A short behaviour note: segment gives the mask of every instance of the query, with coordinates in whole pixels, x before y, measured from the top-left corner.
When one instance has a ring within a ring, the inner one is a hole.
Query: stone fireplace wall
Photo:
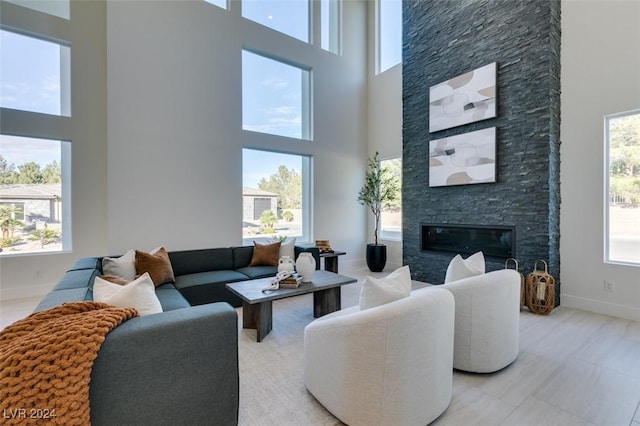
[[[414,279],[442,284],[448,263],[453,255],[422,252],[420,248],[420,224],[425,223],[514,226],[516,231],[515,255],[520,264],[520,271],[526,274],[532,270],[537,258],[549,263],[549,271],[556,279],[556,303],[559,303],[559,220],[560,198],[559,177],[560,153],[560,0],[532,0],[524,1],[502,0],[421,0],[403,1],[403,263],[410,265]],[[474,123],[429,134],[429,87],[492,62],[497,62],[497,118]],[[429,141],[496,126],[497,183],[429,188],[428,157]],[[487,259],[487,270],[504,268],[503,261]]]

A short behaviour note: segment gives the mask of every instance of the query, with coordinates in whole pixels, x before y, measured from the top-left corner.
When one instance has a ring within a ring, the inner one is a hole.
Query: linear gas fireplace
[[[515,237],[515,227],[499,226],[461,225],[441,224],[421,224],[421,251],[426,252],[432,251],[468,255],[482,250],[485,257],[504,259],[514,257]]]

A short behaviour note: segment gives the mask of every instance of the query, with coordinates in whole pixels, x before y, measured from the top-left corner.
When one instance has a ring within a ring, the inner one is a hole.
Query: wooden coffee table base
[[[249,304],[243,300],[243,329],[255,329],[257,332],[257,341],[261,342],[265,336],[267,336],[272,329],[273,323],[273,317],[272,300],[254,304]],[[340,287],[317,291],[313,293],[314,305],[314,319],[330,313],[341,309],[341,294]]]

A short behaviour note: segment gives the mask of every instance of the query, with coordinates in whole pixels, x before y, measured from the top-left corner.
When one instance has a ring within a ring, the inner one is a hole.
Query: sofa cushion
[[[80,258],[75,260],[73,264],[68,270],[69,271],[85,269],[101,269],[101,257],[86,257],[84,258]]]
[[[218,283],[223,284],[230,282],[242,281],[247,279],[247,276],[239,272],[231,270],[223,270],[221,271],[211,271],[192,274],[182,275],[176,277],[175,287],[181,291],[188,287],[198,286],[208,284],[214,284]]]
[[[254,246],[253,255],[249,266],[277,266],[280,254],[280,249],[281,243],[277,242],[269,244],[261,244],[257,242],[254,242]]]
[[[168,282],[175,282],[175,278],[170,260],[169,259],[167,251],[164,247],[160,247],[147,253],[137,250],[135,252],[135,265],[137,274],[141,274],[148,272],[152,280],[156,286]]]
[[[92,300],[91,291],[87,286],[82,288],[74,288],[55,291],[52,291],[45,296],[40,302],[33,312],[37,312],[55,307],[67,302],[75,302],[88,300]]]
[[[175,276],[211,271],[222,270],[231,270],[235,269],[233,263],[233,253],[231,248],[214,248],[212,249],[201,249],[195,250],[173,251],[168,253]]]
[[[148,273],[146,272],[139,277],[125,285],[116,284],[103,279],[99,277],[96,277],[93,290],[94,296],[94,301],[106,303],[121,308],[133,307],[137,310],[140,316],[150,315],[162,312],[162,307],[155,292],[155,286]]]
[[[95,269],[83,269],[79,270],[68,271],[56,285],[55,284],[54,290],[61,290],[77,288],[83,288],[92,287],[95,277],[101,275],[99,271]]]
[[[231,248],[233,256],[233,268],[229,268],[232,269],[237,270],[240,268],[248,266],[251,262],[253,254],[254,246],[239,246]]]
[[[271,277],[276,275],[278,271],[276,266],[249,266],[237,269],[236,271],[241,273],[245,275],[250,279],[255,279],[260,278]]]
[[[133,281],[137,275],[136,270],[136,252],[133,250],[128,250],[124,255],[117,257],[104,257],[102,260],[102,268],[103,274],[117,276],[129,281]]]
[[[164,312],[177,309],[187,308],[191,306],[187,300],[184,297],[176,288],[173,283],[167,283],[156,287],[156,294]]]

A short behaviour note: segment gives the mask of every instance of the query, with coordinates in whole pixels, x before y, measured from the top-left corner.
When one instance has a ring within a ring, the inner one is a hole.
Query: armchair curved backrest
[[[322,405],[343,422],[350,425],[425,425],[437,418],[449,405],[452,393],[452,379],[454,300],[450,292],[433,286],[413,291],[410,296],[379,306],[363,310],[356,306],[316,319],[305,328],[304,341],[304,378],[306,387]]]
[[[515,360],[519,352],[520,276],[515,270],[504,269],[448,283],[440,286],[452,292],[455,300],[454,368],[465,371],[483,373],[495,372],[507,366]]]

